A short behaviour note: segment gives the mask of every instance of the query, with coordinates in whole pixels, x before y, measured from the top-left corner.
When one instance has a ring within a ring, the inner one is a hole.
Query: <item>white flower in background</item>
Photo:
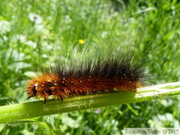
[[[37,24],[41,24],[43,19],[42,18],[42,17],[34,13],[30,13],[29,16],[30,21],[31,21]]]
[[[22,35],[17,35],[12,38],[12,39],[17,42],[17,41],[21,41],[19,42],[26,44],[24,45],[30,46],[34,48],[38,47],[37,46],[37,43],[33,41],[29,40],[27,40],[26,36]]]
[[[35,27],[36,32],[39,32],[44,29],[44,25],[42,23],[43,20],[42,17],[34,13],[30,13],[29,16],[30,21],[34,22],[35,24],[34,29]]]
[[[44,25],[41,24],[37,24],[36,26],[35,24],[35,28],[37,32],[43,30],[44,29]]]
[[[71,23],[72,21],[72,20],[69,15],[65,15],[65,17],[64,21],[67,23]]]
[[[19,41],[23,43],[27,42],[26,41],[26,36],[22,35],[18,35],[18,34],[13,37],[11,38],[17,42],[18,41]]]
[[[28,40],[25,44],[34,48],[38,47],[36,46],[38,45],[34,42],[29,40],[29,42]]]
[[[2,20],[4,21],[0,21],[0,34],[4,34],[10,31],[11,30],[11,26],[9,22]]]
[[[106,38],[107,37],[109,33],[107,31],[103,31],[105,32],[102,32],[101,36],[102,38]]]

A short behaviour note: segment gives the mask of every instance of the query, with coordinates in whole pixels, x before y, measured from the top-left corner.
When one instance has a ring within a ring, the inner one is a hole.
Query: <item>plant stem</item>
[[[4,123],[17,121],[30,118],[41,116],[68,112],[86,109],[93,108],[103,107],[112,105],[116,105],[132,103],[151,100],[180,94],[180,82],[177,82],[173,83],[169,83],[165,84],[139,88],[137,93],[129,92],[119,92],[117,91],[113,93],[104,93],[79,96],[68,98],[63,101],[51,99],[50,101],[49,99],[45,105],[42,101],[26,102],[27,103],[12,104],[0,107],[0,123]]]

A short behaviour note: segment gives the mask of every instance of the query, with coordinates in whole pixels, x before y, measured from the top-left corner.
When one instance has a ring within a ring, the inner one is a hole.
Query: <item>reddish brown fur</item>
[[[122,91],[131,91],[136,92],[137,87],[143,86],[141,82],[137,80],[133,80],[132,78],[124,77],[126,78],[120,77],[114,77],[108,78],[96,76],[78,77],[72,76],[74,75],[69,76],[66,78],[60,77],[59,75],[46,73],[46,74],[37,77],[30,81],[28,85],[27,92],[29,96],[29,98],[32,97],[37,96],[44,99],[44,103],[46,101],[50,95],[52,95],[56,98],[60,98],[62,100],[67,97],[75,95],[82,95],[90,93],[93,93],[105,90],[111,91],[112,93],[114,88],[118,89]]]

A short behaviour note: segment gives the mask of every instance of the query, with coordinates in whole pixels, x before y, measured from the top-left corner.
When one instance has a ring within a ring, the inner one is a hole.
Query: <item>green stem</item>
[[[80,110],[92,108],[105,107],[105,106],[116,105],[132,103],[151,100],[159,98],[167,97],[172,95],[176,95],[180,94],[180,82],[175,82],[177,83],[171,83],[140,88],[139,87],[138,92],[135,93],[131,92],[127,92],[121,93],[123,92],[105,93],[95,94],[89,95],[79,96],[68,98],[63,101],[57,100],[51,99],[53,100],[48,100],[46,104],[43,103],[43,101],[38,101],[15,104],[14,104],[3,106],[0,107],[0,123],[4,123],[17,121],[21,120],[35,117],[39,116],[55,114]]]

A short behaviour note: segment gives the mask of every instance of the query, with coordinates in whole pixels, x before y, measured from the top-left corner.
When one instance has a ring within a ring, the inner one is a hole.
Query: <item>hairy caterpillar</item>
[[[81,95],[95,93],[100,92],[106,90],[113,92],[115,88],[122,91],[131,91],[136,92],[137,87],[143,86],[141,80],[142,76],[142,69],[140,65],[138,64],[132,64],[132,57],[130,58],[125,57],[123,58],[114,58],[103,61],[99,59],[96,63],[90,62],[87,64],[82,65],[84,64],[82,63],[78,68],[74,68],[72,65],[68,70],[60,66],[53,68],[50,72],[46,71],[41,75],[36,77],[29,81],[27,90],[28,98],[32,97],[37,96],[44,99],[44,103],[46,103],[46,101],[49,97],[51,95],[62,100],[67,97],[75,95]]]

